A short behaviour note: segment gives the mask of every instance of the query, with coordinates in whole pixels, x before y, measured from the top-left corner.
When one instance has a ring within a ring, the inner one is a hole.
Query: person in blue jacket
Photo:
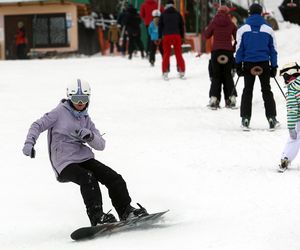
[[[153,19],[148,28],[148,31],[150,38],[151,41],[149,45],[149,61],[152,67],[153,65],[154,67],[155,59],[155,55],[158,47],[159,50],[162,56],[163,56],[163,51],[162,44],[160,41],[158,33],[158,25],[161,12],[157,9],[158,10],[153,10],[152,15]]]
[[[236,68],[238,76],[244,76],[244,86],[241,103],[240,115],[242,119],[242,127],[248,128],[250,122],[252,110],[252,101],[254,84],[256,76],[258,76],[261,84],[262,95],[264,102],[265,112],[269,125],[269,129],[275,129],[279,124],[276,118],[276,106],[270,84],[270,77],[275,77],[277,72],[277,58],[276,43],[273,29],[268,25],[262,16],[262,6],[256,3],[255,3],[250,6],[249,11],[250,16],[246,20],[245,24],[238,29],[237,34],[236,59]]]

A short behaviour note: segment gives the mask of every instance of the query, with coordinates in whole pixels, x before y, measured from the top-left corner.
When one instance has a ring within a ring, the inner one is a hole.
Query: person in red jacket
[[[24,25],[24,23],[20,21],[17,25],[18,25],[17,34],[16,32],[15,38],[17,57],[19,59],[27,59],[26,52],[26,46],[27,42],[25,30]]]
[[[216,15],[210,23],[204,32],[207,39],[211,38],[213,35],[213,41],[211,57],[212,80],[209,95],[210,99],[209,103],[209,107],[213,109],[218,109],[221,97],[221,87],[223,83],[225,99],[225,103],[226,107],[232,108],[236,106],[236,97],[237,95],[234,86],[233,78],[231,72],[234,65],[234,59],[233,54],[235,50],[235,43],[237,28],[228,15],[229,9],[227,6],[220,6]]]
[[[152,21],[152,14],[153,10],[157,10],[158,9],[158,5],[157,0],[145,0],[143,4],[141,4],[140,9],[140,17],[142,18],[143,22],[146,27],[146,28],[148,32],[148,28],[150,24]],[[151,52],[149,52],[150,48],[150,44],[151,40],[149,35],[147,31],[147,41],[146,53],[147,55]],[[160,6],[160,12],[163,12],[164,9],[163,6]]]

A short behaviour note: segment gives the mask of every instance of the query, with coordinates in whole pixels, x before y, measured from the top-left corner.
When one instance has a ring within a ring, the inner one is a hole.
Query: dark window
[[[33,17],[33,47],[37,48],[52,47],[64,47],[68,46],[68,42],[66,22],[66,18],[65,14],[55,14],[51,15],[37,15]]]

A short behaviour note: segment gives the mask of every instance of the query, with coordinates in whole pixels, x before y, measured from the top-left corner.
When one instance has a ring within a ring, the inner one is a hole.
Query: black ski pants
[[[102,197],[100,189],[98,182],[99,182],[107,187],[110,198],[114,207],[119,215],[120,217],[123,213],[125,208],[129,205],[131,201],[126,184],[122,176],[117,173],[113,170],[95,159],[91,159],[84,162],[78,163],[73,163],[67,166],[61,173],[58,180],[65,181],[63,182],[69,181],[73,182],[79,185],[80,187],[81,194],[87,209],[96,205],[102,205]]]
[[[143,58],[144,56],[144,48],[143,44],[139,35],[129,35],[129,43],[128,48],[129,46],[128,51],[130,58],[137,47],[140,51]]]
[[[163,57],[163,50],[162,43],[161,43],[158,45],[155,41],[151,41],[150,44],[149,51],[150,55],[149,53],[149,59],[150,63],[154,63],[155,61],[155,57],[157,49],[158,48],[160,52],[160,53]]]
[[[251,74],[251,69],[256,66],[263,68],[263,73],[258,76],[260,81],[261,86],[261,90],[264,103],[265,110],[265,114],[267,118],[272,117],[276,117],[276,106],[272,91],[271,92],[270,79],[270,66],[268,61],[262,62],[244,62],[244,87],[242,96],[241,101],[240,116],[246,118],[251,118],[252,112],[252,106],[253,90],[256,76]]]
[[[234,61],[233,52],[224,50],[216,50],[211,53],[211,58],[209,68],[211,80],[211,85],[209,93],[209,97],[213,96],[217,97],[220,102],[222,85],[223,83],[223,88],[224,92],[225,100],[228,100],[231,95],[233,95],[237,96],[237,94],[234,88],[234,83],[232,75],[232,70],[234,65]],[[228,62],[225,64],[220,64],[217,59],[220,55],[224,55],[228,57]]]

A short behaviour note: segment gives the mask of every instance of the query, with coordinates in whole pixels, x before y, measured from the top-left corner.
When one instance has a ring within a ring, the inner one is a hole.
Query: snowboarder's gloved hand
[[[88,130],[90,129],[84,128],[79,129],[81,130],[76,130],[76,132],[79,138],[84,141],[87,142],[89,142],[93,140],[94,139],[94,135],[93,135],[92,131]]]
[[[270,77],[274,78],[275,76],[276,78],[277,71],[277,67],[270,67]]]
[[[298,139],[297,138],[297,131],[294,129],[289,129],[290,138],[294,140]]]
[[[23,146],[23,150],[22,150],[24,155],[29,156],[32,158],[35,158],[35,152],[34,145],[30,143],[25,143],[24,148]]]
[[[236,63],[235,69],[236,67],[236,72],[238,76],[244,76],[244,71],[242,63],[238,63],[237,65]]]

